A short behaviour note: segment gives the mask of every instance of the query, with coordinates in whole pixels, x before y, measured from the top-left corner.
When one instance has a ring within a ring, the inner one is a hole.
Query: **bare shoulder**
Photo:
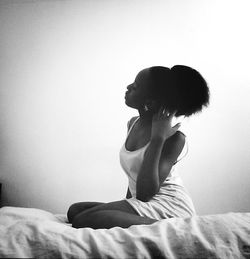
[[[135,116],[133,117],[129,120],[127,124],[128,128],[128,130],[133,123],[139,116]]]
[[[186,138],[185,134],[180,131],[178,131],[164,142],[163,152],[165,159],[166,157],[168,161],[169,160],[174,163],[182,151],[185,144]]]
[[[165,141],[165,144],[169,146],[178,146],[183,148],[183,147],[185,143],[186,136],[183,132],[179,131],[175,131],[177,132]]]
[[[185,143],[186,136],[183,132],[178,130],[179,131],[175,131],[177,132],[172,136],[175,138],[179,140],[179,141],[183,141]]]

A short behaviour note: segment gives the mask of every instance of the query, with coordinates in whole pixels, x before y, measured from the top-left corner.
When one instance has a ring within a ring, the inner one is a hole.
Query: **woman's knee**
[[[94,210],[96,211],[91,210],[79,214],[75,216],[72,222],[72,227],[75,228],[83,228],[87,227],[95,229],[102,228],[103,228],[103,225],[108,225],[112,220],[112,216],[114,217],[119,211],[115,210],[117,211],[110,210],[112,211],[106,210]],[[112,213],[110,216],[110,212]]]
[[[77,213],[78,209],[77,211],[77,203],[73,203],[75,204],[72,204],[69,208],[67,212],[67,217],[69,222],[72,223],[72,221],[74,217]]]
[[[86,225],[86,222],[85,218],[86,216],[84,212],[84,215],[80,214],[82,215],[77,215],[73,218],[72,223],[72,227],[75,228],[79,228],[86,227],[83,225],[83,221]],[[87,218],[88,220],[88,217]]]
[[[105,204],[101,202],[77,202],[79,203],[75,203],[70,206],[67,212],[68,221],[71,223],[76,215],[86,210],[90,209],[99,205]]]

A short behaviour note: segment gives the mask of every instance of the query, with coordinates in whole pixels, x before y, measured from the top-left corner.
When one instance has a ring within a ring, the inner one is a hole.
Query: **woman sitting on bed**
[[[90,227],[95,229],[104,228],[108,229],[117,226],[124,228],[138,224],[151,224],[159,220],[174,217],[189,217],[195,214],[193,203],[176,170],[176,165],[181,159],[187,147],[186,137],[179,129],[181,123],[171,126],[173,117],[188,116],[201,111],[209,102],[209,90],[206,82],[199,72],[187,66],[178,65],[170,68],[158,66],[147,68],[139,72],[134,82],[127,87],[125,102],[127,106],[138,110],[140,116],[131,118],[128,124],[128,132],[127,137],[120,151],[120,163],[128,177],[129,183],[126,199],[108,203],[94,202],[81,202],[71,205],[68,211],[68,219],[74,228]]]

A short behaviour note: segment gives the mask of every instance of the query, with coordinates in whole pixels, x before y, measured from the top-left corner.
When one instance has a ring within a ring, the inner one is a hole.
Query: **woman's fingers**
[[[161,106],[158,112],[158,118],[160,118],[163,114],[164,107],[162,106]]]
[[[177,111],[176,109],[174,112],[170,113],[169,117],[172,119],[175,115]]]
[[[158,118],[162,117],[167,118],[171,120],[175,115],[177,112],[177,110],[176,110],[173,112],[169,112],[166,107],[165,109],[164,106],[161,106],[159,110],[158,111],[157,116]]]
[[[177,111],[171,112],[170,112],[166,109],[165,108],[165,113],[163,113],[164,117],[170,119],[172,119],[175,115]]]
[[[161,106],[160,110],[160,114],[164,114],[165,110],[164,106]]]
[[[179,128],[180,128],[181,124],[182,123],[178,123],[172,127],[176,132]]]

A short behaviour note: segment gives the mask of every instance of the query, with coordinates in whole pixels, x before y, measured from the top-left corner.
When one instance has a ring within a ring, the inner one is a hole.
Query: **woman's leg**
[[[82,212],[89,209],[99,205],[105,204],[106,203],[98,202],[77,202],[79,203],[75,203],[70,206],[67,213],[67,216],[69,223],[73,223],[72,222],[75,216],[81,212]]]
[[[139,216],[137,212],[133,208],[131,205],[124,200],[113,202],[97,206],[82,212],[76,215],[73,220],[72,225],[73,227],[78,228],[88,227],[96,229],[101,228],[110,228],[118,226],[121,227],[126,228],[132,225],[145,224],[151,224],[157,221],[157,220],[151,218]]]
[[[104,210],[100,211],[96,211],[89,214],[91,215],[78,215],[74,218],[72,226],[75,228],[80,228],[89,227],[95,229],[107,229],[119,226],[119,227],[126,228],[130,227],[132,225],[148,225],[157,222],[157,220],[146,217],[143,217],[125,212],[117,210]]]

